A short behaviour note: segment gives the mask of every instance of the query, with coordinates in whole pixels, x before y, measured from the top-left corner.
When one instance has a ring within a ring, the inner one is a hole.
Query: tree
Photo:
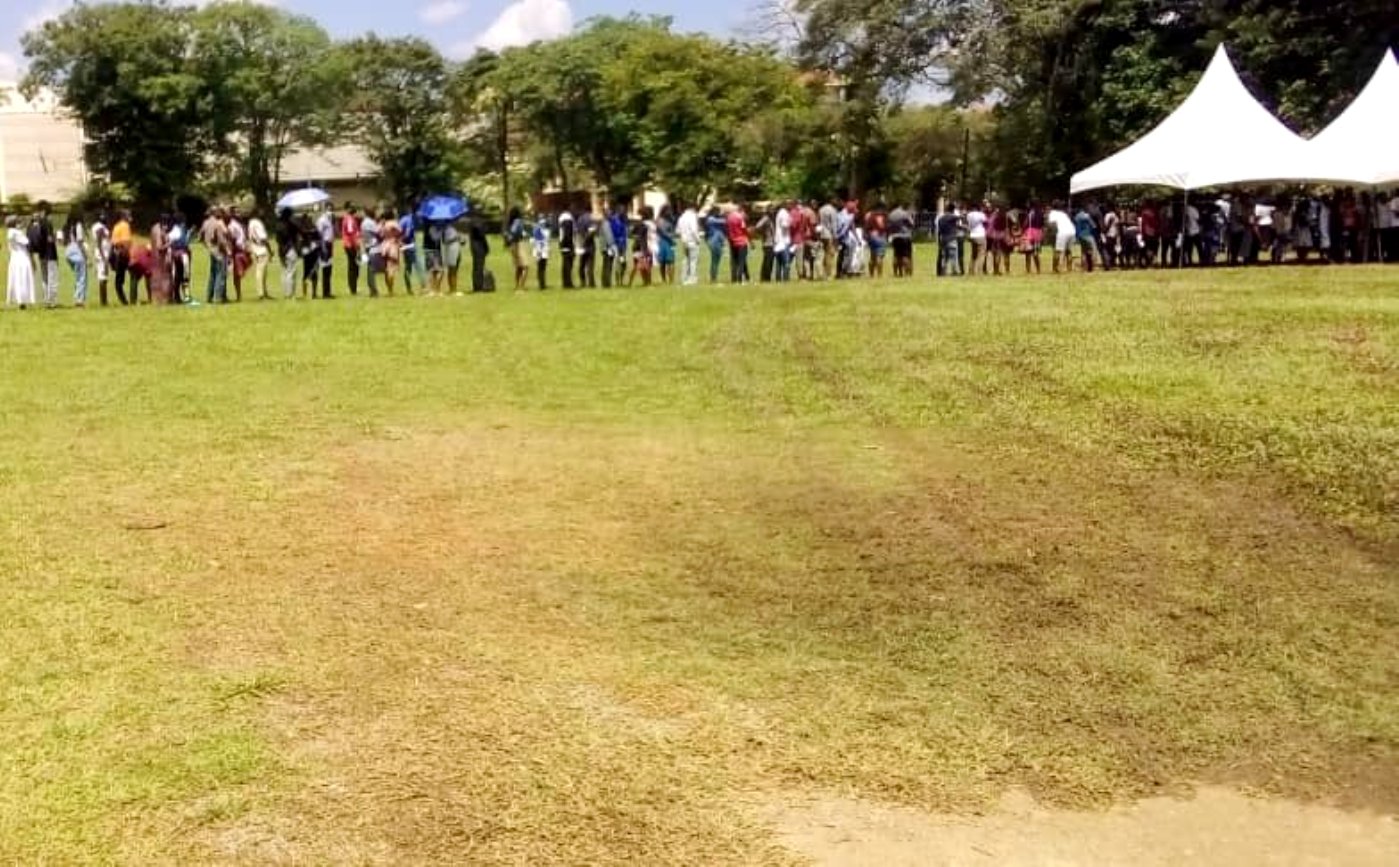
[[[437,50],[424,40],[413,38],[384,39],[371,34],[338,46],[334,61],[339,77],[349,82],[341,120],[347,131],[363,144],[381,172],[382,182],[399,204],[407,204],[432,193],[452,190],[458,186],[461,155],[452,130],[449,67]]]
[[[20,89],[31,98],[40,88],[49,88],[84,127],[87,142],[84,154],[90,170],[130,189],[140,204],[155,207],[168,205],[175,194],[194,186],[214,147],[206,85],[188,62],[193,10],[159,0],[113,4],[76,5],[21,38],[29,69]]]
[[[269,211],[275,200],[282,159],[291,148],[325,143],[334,104],[335,71],[330,61],[331,39],[313,20],[263,5],[248,3],[214,3],[201,10],[193,19],[195,46],[193,64],[196,73],[207,86],[212,138],[236,161],[238,185],[250,191],[259,210]]]

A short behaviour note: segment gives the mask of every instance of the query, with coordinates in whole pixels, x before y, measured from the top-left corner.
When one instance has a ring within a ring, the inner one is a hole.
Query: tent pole
[[[1186,228],[1187,214],[1189,199],[1189,188],[1183,189],[1183,200],[1182,211],[1179,217],[1179,224],[1180,228],[1177,240],[1178,244],[1177,255],[1177,268],[1182,270],[1185,266],[1186,240]]]

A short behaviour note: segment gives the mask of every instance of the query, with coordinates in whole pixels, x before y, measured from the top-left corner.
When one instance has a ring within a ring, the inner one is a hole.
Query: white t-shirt
[[[1193,205],[1187,205],[1185,211],[1185,228],[1187,236],[1194,236],[1199,235],[1201,230],[1199,210]]]
[[[786,207],[778,210],[775,222],[774,247],[778,253],[787,251],[791,245],[791,216]]]
[[[1054,226],[1058,237],[1072,237],[1076,235],[1076,230],[1073,221],[1067,213],[1061,210],[1055,209],[1049,212],[1048,217],[1048,222]]]
[[[985,240],[987,236],[986,227],[988,218],[985,213],[978,209],[974,209],[966,215],[966,221],[968,228],[968,237],[973,240]]]
[[[1275,209],[1272,205],[1259,204],[1255,206],[1255,217],[1259,226],[1273,226],[1274,222],[1273,216]]]

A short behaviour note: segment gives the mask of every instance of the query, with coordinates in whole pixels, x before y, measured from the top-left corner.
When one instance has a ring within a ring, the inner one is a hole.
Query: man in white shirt
[[[697,210],[691,205],[683,211],[677,223],[676,229],[679,240],[684,250],[684,260],[682,274],[682,285],[690,286],[698,284],[699,252],[702,236]]]
[[[1055,228],[1055,243],[1053,259],[1053,273],[1060,273],[1061,262],[1066,273],[1072,272],[1072,252],[1076,231],[1073,220],[1064,209],[1062,202],[1055,202],[1047,217],[1047,223]]]
[[[781,206],[776,214],[775,225],[774,247],[777,263],[777,282],[788,282],[790,278],[792,257],[791,252],[791,205],[788,203]]]

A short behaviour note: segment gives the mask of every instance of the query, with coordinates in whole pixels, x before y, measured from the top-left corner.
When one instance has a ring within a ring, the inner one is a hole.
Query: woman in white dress
[[[18,228],[16,217],[12,215],[6,218],[7,240],[9,259],[7,289],[7,304],[17,306],[22,309],[35,304],[35,287],[33,265],[31,260],[29,244],[26,233]]]

